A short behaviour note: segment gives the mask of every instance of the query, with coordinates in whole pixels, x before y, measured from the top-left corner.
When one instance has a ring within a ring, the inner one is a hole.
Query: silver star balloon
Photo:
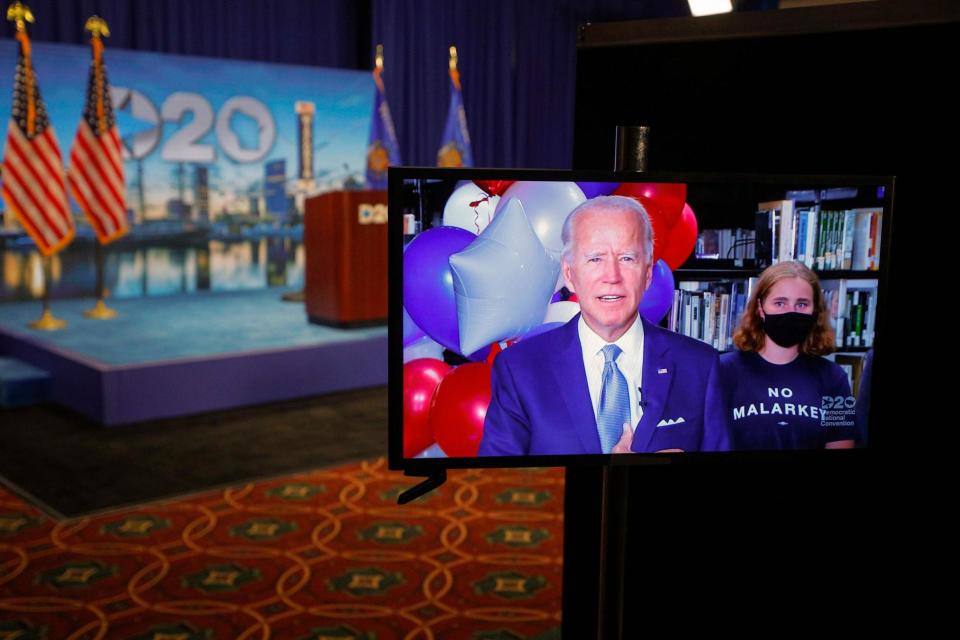
[[[457,311],[461,353],[473,353],[492,343],[523,335],[533,327],[542,323],[559,274],[560,262],[543,245],[531,225],[519,200],[513,199],[502,204],[493,220],[467,248],[451,256],[449,262],[453,276]]]

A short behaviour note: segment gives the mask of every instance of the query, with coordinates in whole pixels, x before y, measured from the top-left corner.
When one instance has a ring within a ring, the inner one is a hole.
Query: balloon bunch
[[[442,226],[426,230],[411,241],[404,251],[404,456],[430,457],[438,455],[475,456],[479,447],[486,410],[490,400],[490,369],[502,342],[527,338],[560,326],[580,313],[576,296],[559,296],[563,283],[560,271],[562,226],[568,214],[587,199],[612,193],[632,197],[643,203],[653,226],[655,264],[651,281],[638,310],[649,321],[659,322],[671,308],[674,285],[672,271],[685,261],[694,248],[697,234],[696,218],[687,203],[685,184],[500,181],[478,181],[459,184],[445,203]],[[472,361],[453,368],[441,360],[444,348]]]
[[[499,351],[499,347],[491,350],[487,360],[452,367],[441,360],[430,358],[413,359],[404,364],[403,420],[403,449],[405,457],[435,457],[439,455],[471,457],[476,456],[482,435],[484,420],[491,396],[491,370],[493,359]]]

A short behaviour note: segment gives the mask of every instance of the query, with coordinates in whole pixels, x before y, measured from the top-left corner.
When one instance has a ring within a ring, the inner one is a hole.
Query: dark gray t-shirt
[[[720,363],[721,380],[729,403],[732,450],[774,450],[821,449],[827,442],[856,439],[855,405],[846,374],[838,365],[824,358],[801,354],[791,363],[780,365],[769,363],[756,353],[736,351],[722,355]]]

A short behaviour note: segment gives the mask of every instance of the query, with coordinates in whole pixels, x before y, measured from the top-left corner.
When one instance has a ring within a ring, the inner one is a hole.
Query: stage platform
[[[67,321],[67,328],[57,332],[35,331],[26,326],[40,315],[40,302],[0,303],[0,355],[12,356],[51,373],[51,399],[105,425],[119,425],[385,384],[387,380],[387,327],[336,329],[308,323],[303,304],[281,301],[282,288],[247,292],[207,293],[107,301],[120,315],[109,322],[85,319],[82,312],[92,306],[92,300],[53,300],[53,315]]]

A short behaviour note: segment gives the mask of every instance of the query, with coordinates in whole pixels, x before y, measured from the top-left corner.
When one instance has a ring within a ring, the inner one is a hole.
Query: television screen
[[[390,170],[390,397],[389,466],[419,472],[450,467],[642,463],[867,448],[877,335],[883,332],[894,181],[889,177],[617,173],[459,169],[403,168]]]

